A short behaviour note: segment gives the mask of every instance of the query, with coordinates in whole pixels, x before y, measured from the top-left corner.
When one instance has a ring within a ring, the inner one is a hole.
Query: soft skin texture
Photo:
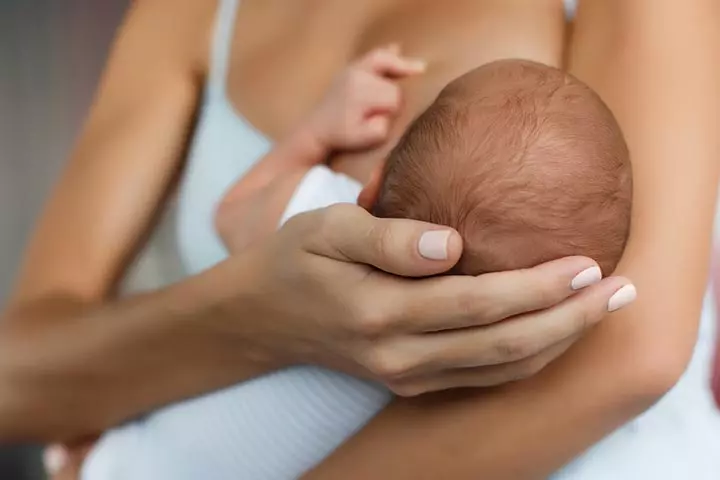
[[[288,364],[314,363],[378,379],[397,392],[409,394],[462,385],[496,384],[534,374],[604,316],[610,296],[628,281],[616,276],[577,293],[570,288],[572,278],[595,263],[575,256],[525,271],[505,272],[479,277],[412,280],[403,277],[434,275],[450,269],[462,249],[458,233],[450,231],[447,260],[426,260],[419,250],[421,235],[438,227],[416,222],[377,220],[356,206],[334,207],[296,218],[265,244],[233,256],[213,269],[160,290],[119,300],[115,294],[116,283],[147,235],[181,167],[208,67],[207,47],[217,3],[209,0],[137,0],[121,28],[94,104],[76,148],[30,242],[14,293],[4,312],[0,336],[0,434],[3,441],[31,440],[41,442],[81,439],[154,408],[259,375]],[[504,57],[520,57],[557,65],[560,56],[562,15],[560,2],[459,1],[453,10],[438,2],[373,1],[363,2],[246,0],[241,7],[231,61],[229,98],[255,125],[272,138],[281,138],[312,108],[335,74],[360,54],[376,46],[399,40],[410,55],[426,58],[435,69],[403,86],[409,118],[398,119],[398,132],[452,78],[481,63]],[[361,179],[384,154],[383,148],[337,159],[356,166]],[[424,462],[448,434],[462,442],[464,432],[439,432],[424,460],[412,465],[399,461],[414,479],[428,469]],[[477,451],[435,467],[476,469]],[[366,465],[377,453],[360,448],[350,470]],[[390,452],[396,437],[391,426],[375,445]],[[480,328],[462,329],[448,336],[429,333],[432,329],[484,325]],[[489,429],[496,446],[522,443]],[[474,369],[457,370],[469,360],[452,356],[456,351],[469,352]],[[484,468],[512,469],[506,458],[499,457]],[[401,403],[382,419],[416,411]],[[628,376],[645,377],[643,365],[625,370]],[[528,452],[554,450],[550,443],[528,446]],[[289,75],[298,82],[292,92],[280,85]],[[277,303],[278,295],[295,300],[292,308]],[[419,320],[425,331],[410,330]],[[337,39],[329,50],[327,38]],[[613,401],[602,406],[612,411]]]
[[[720,153],[717,133],[719,126],[720,45],[717,2],[706,0],[679,3],[672,0],[586,0],[581,3],[569,56],[569,70],[599,92],[618,118],[631,150],[635,185],[633,223],[629,243],[617,271],[633,278],[641,295],[635,305],[610,317],[565,355],[532,379],[473,394],[450,394],[398,401],[316,470],[307,475],[306,480],[370,478],[421,479],[449,478],[542,479],[618,426],[649,407],[676,383],[689,361],[696,336],[701,303],[709,262],[709,246],[715,205]]]

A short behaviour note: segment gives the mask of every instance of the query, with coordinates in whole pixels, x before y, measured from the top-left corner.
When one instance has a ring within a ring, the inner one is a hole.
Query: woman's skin
[[[215,7],[214,2],[141,0],[125,25],[82,140],[36,234],[2,336],[0,420],[8,438],[63,439],[91,433],[161,404],[241,380],[303,357],[297,352],[308,344],[319,363],[350,371],[368,369],[351,358],[339,358],[342,324],[300,338],[310,319],[342,320],[341,311],[362,312],[349,317],[373,321],[369,330],[411,317],[392,308],[437,291],[435,318],[475,319],[489,310],[517,308],[511,300],[527,298],[535,305],[551,305],[570,295],[570,278],[593,263],[583,258],[568,259],[524,272],[509,272],[484,280],[453,278],[416,282],[374,274],[359,295],[350,288],[338,305],[317,293],[342,276],[367,276],[369,269],[348,264],[346,260],[366,261],[388,271],[412,275],[442,272],[458,257],[459,244],[452,246],[447,262],[426,261],[418,255],[419,236],[430,227],[411,222],[379,222],[352,207],[334,208],[300,217],[262,249],[235,256],[208,272],[161,291],[121,301],[112,299],[112,289],[141,240],[181,164],[207,65],[207,40]],[[593,8],[617,8],[625,22],[600,24],[622,29],[633,48],[622,50],[606,41],[602,65],[622,65],[622,76],[593,79],[575,60],[574,68],[615,106],[633,107],[616,111],[628,133],[639,183],[637,224],[620,271],[639,277],[642,303],[612,318],[567,355],[531,379],[486,392],[397,402],[310,478],[478,478],[540,478],[651,403],[677,380],[692,347],[707,261],[700,239],[709,235],[716,181],[714,119],[715,56],[704,55],[717,44],[708,0],[679,6],[670,1],[613,1]],[[230,76],[230,97],[241,112],[274,139],[306,111],[342,65],[369,46],[399,40],[407,53],[436,63],[435,77],[407,86],[407,111],[420,111],[446,79],[493,58],[520,56],[555,64],[560,60],[562,14],[558,2],[527,1],[497,2],[457,1],[452,9],[439,2],[313,2],[313,7],[287,0],[245,1],[240,12]],[[611,278],[545,312],[497,325],[489,351],[501,353],[494,361],[523,358],[499,375],[506,380],[534,372],[567,346],[567,340],[583,331],[574,322],[594,324],[607,308],[607,300],[623,281]],[[279,306],[247,284],[256,280],[291,296],[307,277],[316,281],[311,303],[299,313],[273,310]],[[434,376],[433,382],[413,385],[418,390],[479,381],[479,369]],[[678,32],[633,29],[639,17],[653,26],[669,13]],[[356,159],[360,178],[382,153]],[[584,24],[581,12],[575,58],[581,58],[582,31],[600,27]],[[564,324],[562,339],[547,339],[547,327]],[[281,88],[278,77],[297,79],[295,92]],[[667,212],[681,212],[686,224],[679,230]],[[690,11],[698,16],[699,28],[684,28]],[[531,343],[512,343],[520,326]],[[663,56],[647,49],[658,42],[669,49]],[[682,157],[683,176],[668,174]],[[377,372],[394,373],[384,361]],[[275,323],[242,321],[270,317]],[[690,73],[672,82],[684,66]],[[654,196],[656,190],[680,196]],[[298,12],[311,17],[298,23]],[[59,399],[48,409],[47,398]],[[662,5],[657,15],[649,5]]]
[[[0,437],[4,440],[64,441],[91,435],[163,405],[230,385],[287,365],[313,363],[382,381],[401,395],[452,387],[497,384],[531,375],[561,353],[571,341],[605,316],[610,296],[629,281],[621,277],[609,278],[573,296],[572,278],[596,264],[590,259],[575,256],[527,270],[477,277],[447,277],[414,281],[403,277],[434,275],[448,270],[459,258],[462,243],[456,231],[443,236],[425,233],[443,228],[405,220],[378,220],[356,206],[338,206],[297,217],[265,244],[231,257],[214,268],[163,289],[122,299],[114,296],[115,285],[147,235],[181,167],[208,67],[208,45],[217,3],[198,0],[140,0],[135,3],[119,34],[97,97],[77,147],[31,241],[15,291],[4,314],[0,339]],[[506,21],[515,14],[529,22],[533,18],[523,5],[458,1],[454,17],[442,18],[436,2],[364,2],[248,0],[241,7],[231,71],[230,99],[272,138],[282,134],[309,107],[337,71],[367,45],[399,40],[437,64],[434,89],[447,77],[488,58],[469,48],[458,53],[447,45],[447,59],[427,48],[426,32],[393,32],[389,24],[439,26],[438,38],[459,34],[458,21],[462,18],[466,37],[453,37],[454,43],[473,38],[476,25],[467,16]],[[478,352],[469,370],[452,357],[457,350]],[[450,240],[423,257],[422,249],[443,238]],[[477,326],[448,335],[432,333],[440,329]],[[279,79],[293,78],[297,87],[291,95]],[[553,308],[500,323],[504,318],[557,305]],[[425,96],[418,94],[406,106],[418,110]],[[326,38],[337,37],[337,51],[328,51]],[[447,258],[433,260],[441,250]]]
[[[614,429],[649,407],[678,380],[689,360],[694,345],[709,261],[709,249],[719,172],[720,146],[717,134],[720,123],[720,4],[713,0],[583,0],[580,6],[569,56],[569,70],[596,89],[613,110],[625,132],[632,156],[635,188],[632,233],[618,272],[633,278],[641,294],[636,303],[601,324],[559,360],[528,380],[472,394],[452,393],[396,401],[322,465],[304,477],[309,480],[385,478],[400,479],[543,479]]]

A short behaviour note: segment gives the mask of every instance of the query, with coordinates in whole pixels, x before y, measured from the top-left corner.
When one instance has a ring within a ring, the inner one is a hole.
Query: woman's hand
[[[602,279],[596,263],[584,257],[569,257],[526,270],[487,274],[478,277],[448,276],[417,279],[447,272],[458,260],[462,249],[460,234],[451,229],[408,220],[377,219],[355,205],[339,205],[294,217],[264,246],[246,252],[256,265],[252,291],[243,298],[252,315],[266,326],[261,338],[265,347],[287,364],[314,363],[381,381],[400,396],[458,387],[489,386],[523,378],[538,372],[608,313],[634,300],[634,288],[624,277]]]
[[[410,395],[458,387],[497,385],[532,375],[554,359],[610,310],[617,309],[633,299],[633,287],[620,276],[600,281],[600,273],[594,261],[581,257],[566,258],[523,271],[489,274],[478,277],[460,276],[427,277],[448,271],[460,258],[462,247],[459,233],[447,228],[409,220],[375,218],[356,205],[338,205],[293,217],[270,241],[239,253],[212,270],[150,300],[166,308],[170,300],[179,312],[201,311],[191,319],[184,315],[164,320],[162,338],[196,354],[191,363],[197,366],[207,352],[216,378],[208,380],[209,369],[199,369],[201,378],[222,385],[258,374],[269,368],[297,364],[318,364],[382,382],[399,395]],[[69,448],[63,456],[67,462],[57,478],[74,478],[88,448],[85,443]],[[130,320],[128,307],[116,307],[118,318]],[[184,389],[192,371],[181,367]],[[147,318],[163,317],[147,304]],[[133,335],[136,352],[142,352],[137,335]],[[145,370],[157,371],[145,361]],[[204,296],[214,300],[210,302],[197,300]],[[166,388],[180,388],[171,381]]]

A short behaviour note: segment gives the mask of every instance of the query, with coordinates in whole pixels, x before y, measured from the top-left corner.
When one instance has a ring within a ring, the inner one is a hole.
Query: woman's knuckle
[[[292,232],[292,236],[303,235],[307,229],[309,224],[313,224],[313,228],[317,228],[316,216],[311,212],[304,212],[293,216],[284,223],[280,231],[283,233]]]
[[[577,332],[582,332],[588,329],[593,324],[595,319],[598,314],[594,309],[586,307],[581,309],[575,314],[574,318],[575,328]]]
[[[380,223],[376,223],[369,232],[368,242],[375,253],[379,258],[384,259],[389,258],[393,250],[393,245],[395,241],[392,230],[387,228],[386,224]]]
[[[400,397],[413,397],[418,396],[422,394],[427,393],[427,389],[422,384],[415,382],[408,382],[396,381],[394,382],[390,382],[387,386],[391,392]]]
[[[482,325],[492,321],[506,318],[508,310],[507,305],[498,298],[489,299],[483,292],[483,288],[480,279],[476,279],[471,288],[468,286],[457,293],[455,297],[457,309],[461,315],[474,319],[473,324],[478,325]]]
[[[482,306],[483,303],[474,289],[463,289],[456,294],[456,303],[458,311],[465,316],[471,316],[484,315],[487,311],[487,306]]]
[[[497,385],[523,380],[532,376],[531,368],[528,362],[516,362],[508,365],[502,371],[502,373],[492,380],[492,384]]]
[[[528,342],[516,338],[514,339],[505,339],[497,340],[494,345],[494,349],[499,360],[504,362],[520,360],[525,358],[533,351]]]
[[[325,237],[330,237],[334,236],[339,226],[343,224],[348,217],[352,214],[352,206],[345,204],[336,204],[328,207],[318,228],[318,233]]]
[[[498,298],[491,301],[483,301],[477,305],[479,305],[479,311],[477,315],[480,315],[484,323],[487,323],[502,320],[514,315],[516,312],[514,305],[509,305],[505,302],[501,301]]]
[[[411,368],[410,363],[402,356],[392,349],[378,347],[370,350],[366,360],[366,368],[375,376],[387,384],[397,384],[399,378],[402,378]]]
[[[545,368],[547,362],[544,358],[540,357],[534,357],[525,362],[523,367],[521,370],[522,375],[526,378],[531,377],[535,375]]]
[[[353,325],[355,333],[367,338],[376,338],[382,336],[389,327],[390,321],[389,315],[383,309],[379,308],[373,304],[365,304],[356,309],[353,316]]]
[[[536,304],[540,306],[545,307],[553,305],[559,300],[556,286],[551,283],[539,283],[535,288],[535,294],[534,296]]]
[[[519,366],[512,370],[511,372],[505,380],[505,382],[512,382],[521,381],[526,379],[532,376],[527,367],[523,366]]]

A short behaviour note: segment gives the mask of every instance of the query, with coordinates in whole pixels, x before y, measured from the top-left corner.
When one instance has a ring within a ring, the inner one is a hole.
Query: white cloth
[[[340,173],[335,172],[324,166],[315,166],[310,169],[299,184],[289,202],[280,220],[280,225],[284,224],[287,220],[296,214],[329,206],[338,203],[356,203],[358,196],[362,189],[362,185],[352,178]]]

